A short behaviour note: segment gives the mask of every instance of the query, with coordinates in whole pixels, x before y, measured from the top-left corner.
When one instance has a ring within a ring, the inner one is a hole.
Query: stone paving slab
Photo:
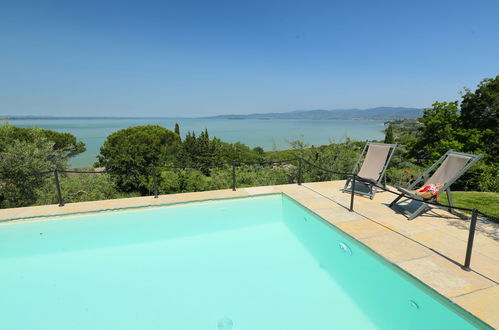
[[[296,185],[286,185],[240,188],[235,191],[225,190],[163,195],[156,199],[152,197],[142,197],[68,204],[62,208],[57,205],[50,205],[0,210],[0,225],[7,225],[12,222],[2,220],[66,214],[71,213],[156,205],[170,204],[247,196],[256,196],[275,193],[284,193],[373,250],[395,265],[403,269],[435,290],[494,327],[499,328],[499,285],[499,225],[482,221],[478,222],[471,266],[473,271],[467,272],[461,269],[465,253],[469,222],[440,209],[432,210],[409,222],[405,216],[387,207],[396,196],[387,192],[377,193],[373,200],[357,195],[354,201],[354,212],[349,212],[350,194],[341,192],[345,181],[331,181]]]
[[[360,239],[360,241],[393,263],[397,263],[430,256],[433,253],[428,249],[395,233],[387,233],[389,234]]]
[[[491,243],[491,244],[480,246],[478,253],[483,254],[493,259],[498,262],[499,262],[499,249],[496,243]]]
[[[423,244],[423,245],[436,251],[445,251],[445,255],[450,258],[458,262],[462,262],[465,256],[466,252],[466,243],[461,241],[453,236],[447,235],[443,232],[439,230],[432,230],[410,235],[409,236],[410,238]]]
[[[488,320],[490,324],[495,325],[499,325],[499,285],[494,287],[488,288],[483,290],[479,290],[469,294],[454,298],[453,301],[460,305],[466,309],[472,309],[474,314],[481,319]]]
[[[452,263],[438,255],[431,255],[431,256],[419,259],[404,261],[397,263],[400,267],[413,275],[443,295],[450,298],[464,295],[485,288],[493,287],[495,283],[481,276],[476,276],[475,273],[463,271],[460,266]]]
[[[342,230],[352,236],[358,239],[362,239],[380,236],[386,235],[392,233],[389,229],[372,222],[373,221],[363,219],[364,220],[360,220],[340,223],[336,225]]]

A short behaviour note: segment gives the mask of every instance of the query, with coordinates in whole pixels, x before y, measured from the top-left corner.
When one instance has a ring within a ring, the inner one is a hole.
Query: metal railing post
[[[64,206],[64,202],[62,196],[59,179],[58,175],[58,171],[56,170],[54,170],[54,177],[56,188],[58,198],[59,206],[60,207]]]
[[[152,168],[153,182],[154,198],[158,198],[158,192],[157,181],[156,170],[156,166],[153,165]]]
[[[463,267],[462,268],[467,271],[471,271],[470,266],[474,238],[476,227],[478,211],[477,209],[473,209],[472,212],[469,234],[466,253],[465,262]]]
[[[232,166],[232,190],[235,191],[236,191],[236,166],[234,163]]]
[[[299,160],[298,167],[298,173],[297,184],[300,185],[302,184],[302,159],[301,157],[297,160]]]
[[[354,211],[353,206],[354,208],[354,194],[356,182],[356,174],[352,174],[352,179],[351,194],[350,207],[349,211],[352,212]]]

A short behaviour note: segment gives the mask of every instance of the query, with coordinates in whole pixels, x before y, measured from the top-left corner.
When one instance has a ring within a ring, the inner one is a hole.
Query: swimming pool
[[[487,328],[485,324],[376,255],[368,249],[286,196],[274,195],[258,197],[62,217],[53,220],[0,225],[0,305],[0,329],[163,329],[188,330],[209,329],[310,330],[333,329],[460,329]]]

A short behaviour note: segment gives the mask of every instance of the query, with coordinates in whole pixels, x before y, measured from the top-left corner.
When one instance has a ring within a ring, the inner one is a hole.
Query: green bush
[[[410,185],[413,181],[421,175],[425,169],[421,167],[414,165],[409,165],[403,168],[393,167],[389,167],[386,172],[387,179],[387,183],[391,185],[397,185],[402,187],[406,187]]]
[[[204,175],[201,171],[194,169],[161,169],[158,174],[157,182],[158,186],[158,193],[165,194],[211,190],[228,189],[232,188],[232,167],[228,166],[210,169],[210,175]],[[292,166],[268,165],[270,166],[250,165],[244,165],[236,167],[236,186],[239,188],[243,187],[286,184],[295,182],[296,169]]]
[[[285,165],[275,164],[267,166],[253,165],[249,165],[241,166],[236,169],[236,186],[241,187],[262,186],[271,185],[288,184],[293,182],[295,177],[295,167],[288,168]],[[227,172],[231,175],[230,171]]]
[[[347,139],[346,142],[340,143],[333,143],[327,146],[315,147],[308,149],[303,152],[303,158],[317,166],[334,172],[345,173],[351,173],[358,158],[364,146],[365,142],[357,142]],[[342,174],[334,174],[322,170],[304,161],[302,173],[303,173],[303,182],[311,182],[346,179],[346,176]]]
[[[106,174],[59,174],[60,183],[62,196],[65,203],[70,203],[88,201],[112,199],[139,196],[139,192],[133,193],[120,193],[115,187],[110,175]],[[35,204],[37,205],[54,204],[59,203],[53,178],[41,188],[36,190],[36,194],[37,198]]]
[[[159,171],[158,186],[158,190],[160,194],[166,194],[186,192],[202,191],[210,189],[209,178],[202,173],[201,171],[187,168],[188,169],[162,169]]]

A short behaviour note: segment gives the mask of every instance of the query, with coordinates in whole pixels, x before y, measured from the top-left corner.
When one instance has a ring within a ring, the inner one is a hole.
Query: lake
[[[85,143],[87,151],[73,158],[70,163],[72,167],[87,167],[92,165],[96,160],[100,148],[108,135],[120,129],[133,126],[153,124],[163,126],[171,130],[174,130],[175,123],[179,123],[182,137],[189,131],[194,131],[197,135],[207,127],[210,136],[219,138],[226,142],[240,142],[252,147],[261,146],[265,151],[289,149],[288,141],[296,140],[302,136],[305,142],[315,146],[342,141],[347,137],[356,140],[377,140],[385,138],[382,132],[384,128],[383,121],[377,120],[310,120],[276,119],[267,120],[255,119],[234,120],[228,119],[171,118],[100,118],[96,119],[22,119],[10,120],[10,124],[21,127],[38,127],[72,134]]]

